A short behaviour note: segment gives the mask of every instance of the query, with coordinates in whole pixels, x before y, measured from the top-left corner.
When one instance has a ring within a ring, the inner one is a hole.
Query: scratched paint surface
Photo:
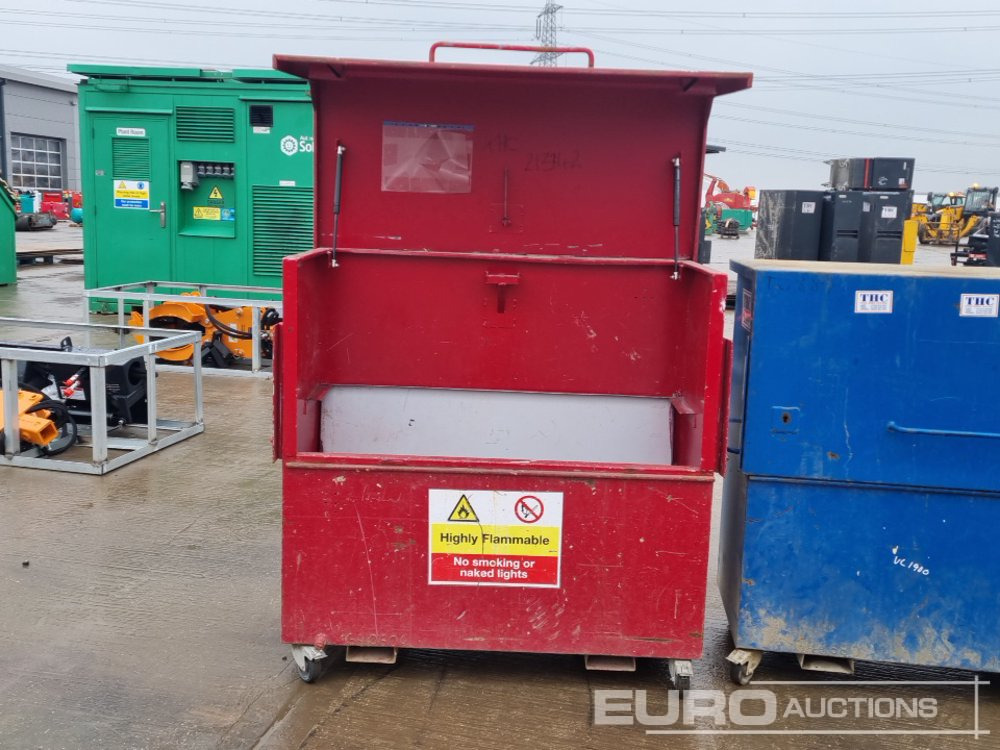
[[[989,389],[966,387],[969,372],[994,373],[1000,368],[1000,322],[994,317],[962,316],[960,303],[964,294],[988,295],[1000,292],[999,269],[942,270],[942,276],[879,272],[877,264],[864,273],[823,272],[826,263],[788,268],[746,268],[740,273],[753,293],[752,326],[754,332],[748,362],[743,468],[748,474],[996,491],[1000,486],[1000,402]],[[750,335],[741,325],[737,337]]]
[[[780,651],[992,671],[1000,671],[1000,631],[997,627],[997,604],[1000,600],[1000,559],[993,553],[996,528],[1000,527],[1000,503],[994,495],[838,486],[750,479],[739,620],[741,645]]]
[[[288,643],[420,647],[698,658],[701,648],[711,482],[679,481],[666,476],[583,480],[571,476],[481,475],[325,468],[316,464],[285,468],[284,489],[283,637]],[[476,501],[494,491],[562,497],[561,539],[558,546],[559,574],[545,579],[547,588],[428,585],[429,557],[427,495],[446,490],[454,492],[454,502],[466,492]]]

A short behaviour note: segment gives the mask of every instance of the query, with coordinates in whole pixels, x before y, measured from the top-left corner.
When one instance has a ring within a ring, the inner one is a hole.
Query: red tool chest
[[[722,332],[727,278],[691,260],[699,238],[699,199],[707,121],[713,97],[749,87],[750,75],[371,61],[278,56],[275,67],[310,79],[316,116],[316,250],[284,260],[285,315],[276,356],[275,447],[283,466],[283,639],[292,645],[303,679],[312,680],[329,646],[346,646],[348,659],[392,661],[398,648],[472,649],[580,654],[592,657],[667,658],[676,667],[701,654],[713,481],[724,456],[726,347]]]

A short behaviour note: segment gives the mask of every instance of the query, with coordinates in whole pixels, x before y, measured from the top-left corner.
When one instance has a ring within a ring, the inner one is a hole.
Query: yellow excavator
[[[951,192],[947,193],[927,193],[927,202],[922,202],[914,201],[912,205],[912,214],[911,218],[916,218],[931,213],[931,214],[945,207],[955,207],[960,206],[964,203],[965,197],[965,193],[959,192]]]
[[[929,193],[927,203],[915,203],[911,218],[918,220],[917,236],[920,243],[927,245],[953,245],[974,232],[988,213],[996,209],[998,187],[982,187],[974,184],[964,193],[957,192],[945,193]]]

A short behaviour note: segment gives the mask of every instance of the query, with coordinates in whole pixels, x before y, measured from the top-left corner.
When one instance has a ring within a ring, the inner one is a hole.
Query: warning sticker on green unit
[[[150,201],[150,183],[146,181],[126,180],[113,180],[114,207],[130,209],[149,209]]]
[[[193,218],[199,220],[222,221],[222,209],[214,206],[193,206]]]

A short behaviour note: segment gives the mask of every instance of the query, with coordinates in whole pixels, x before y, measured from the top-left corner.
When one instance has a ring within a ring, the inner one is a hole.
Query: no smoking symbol
[[[514,507],[515,514],[519,520],[525,523],[534,523],[540,520],[544,512],[544,506],[541,500],[534,496],[524,496],[517,500]]]

